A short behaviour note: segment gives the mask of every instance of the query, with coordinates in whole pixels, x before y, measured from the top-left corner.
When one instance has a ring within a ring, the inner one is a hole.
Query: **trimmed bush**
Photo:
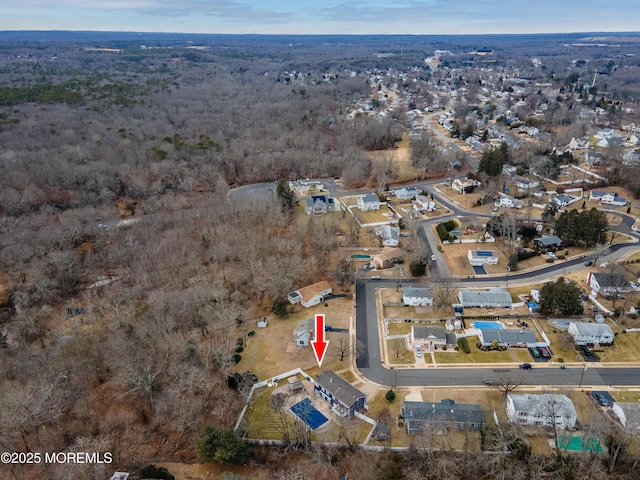
[[[389,402],[393,402],[395,400],[396,396],[395,392],[392,390],[388,390],[386,393],[385,397],[388,403]]]
[[[470,348],[466,337],[462,337],[458,339],[458,345],[459,349],[463,350],[465,353],[470,354]]]

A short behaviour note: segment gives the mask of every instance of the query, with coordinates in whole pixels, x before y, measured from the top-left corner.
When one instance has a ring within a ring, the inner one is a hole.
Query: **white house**
[[[467,308],[511,308],[513,303],[510,292],[498,287],[494,287],[486,290],[476,290],[462,289],[458,294],[458,299],[461,306]]]
[[[611,344],[614,340],[614,334],[610,326],[603,323],[571,322],[568,328],[568,332],[573,338],[576,345],[597,344]]]
[[[517,188],[521,190],[528,191],[539,186],[540,184],[538,181],[532,180],[519,176],[514,176],[514,183]]]
[[[636,164],[640,162],[640,149],[634,149],[627,151],[623,156],[623,164],[626,165],[631,165]]]
[[[566,395],[552,394],[528,394],[524,395],[508,394],[506,409],[509,419],[513,423],[549,427],[555,425],[561,428],[574,428],[577,418],[576,410],[571,400]]]
[[[471,266],[475,266],[494,265],[498,264],[498,256],[495,251],[481,250],[468,250],[468,259]]]
[[[380,201],[377,195],[372,193],[358,198],[357,204],[358,208],[362,211],[372,211],[380,209]]]
[[[604,156],[602,153],[590,151],[587,151],[585,155],[585,162],[587,166],[599,166],[603,164],[604,160]]]
[[[601,294],[605,296],[618,295],[622,293],[629,293],[632,289],[630,284],[623,275],[615,272],[608,273],[592,272],[588,272],[585,281],[591,289],[593,295]]]
[[[435,202],[428,197],[422,195],[418,195],[415,199],[413,206],[414,211],[435,211],[436,207]]]
[[[326,296],[332,294],[332,287],[328,281],[322,281],[317,283],[300,289],[288,294],[288,300],[291,304],[295,304],[299,303],[306,308],[309,308],[322,302]]]
[[[398,227],[394,227],[389,225],[386,225],[375,228],[375,232],[377,236],[381,237],[383,246],[387,246],[394,247],[399,245],[400,241],[399,242],[400,230]]]
[[[502,194],[500,198],[496,203],[498,207],[515,208],[520,210],[523,206],[523,201],[515,198],[509,195]]]
[[[432,290],[427,288],[402,287],[403,295],[403,302],[405,306],[432,306],[434,297]]]
[[[568,145],[568,148],[572,150],[583,149],[585,149],[589,147],[589,141],[588,137],[583,137],[585,138],[572,138]]]
[[[599,201],[602,205],[625,206],[626,204],[626,198],[622,197],[618,197],[615,192],[608,192],[591,190],[589,198],[590,201]]]
[[[414,187],[410,187],[408,188],[404,187],[402,188],[394,191],[396,198],[403,199],[411,199],[415,198],[419,194],[418,190]]]
[[[597,131],[594,135],[594,138],[599,139],[608,139],[617,137],[621,137],[620,135],[616,133],[614,129],[610,128],[605,128],[607,129],[602,129]]]
[[[636,431],[640,430],[640,404],[636,403],[614,402],[612,409],[618,418],[623,427],[629,431]]]
[[[465,192],[473,188],[482,185],[479,181],[466,178],[461,179],[455,178],[452,183],[452,188],[457,191],[461,193]]]
[[[295,341],[296,346],[302,346],[300,347],[308,346],[314,330],[314,324],[311,318],[308,319],[300,320],[297,324],[294,330],[293,334]]]
[[[559,194],[552,197],[549,201],[555,203],[560,210],[580,199],[580,197],[575,197],[565,194]]]

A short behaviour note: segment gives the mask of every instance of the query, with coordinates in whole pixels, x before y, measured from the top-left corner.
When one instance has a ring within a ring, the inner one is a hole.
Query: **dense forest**
[[[335,221],[301,218],[275,200],[241,206],[227,201],[228,190],[246,184],[298,178],[340,178],[345,188],[378,188],[381,171],[368,152],[393,148],[406,129],[407,104],[383,118],[369,115],[346,116],[376,91],[373,74],[403,84],[416,95],[430,100],[427,81],[446,77],[423,68],[424,58],[440,48],[462,53],[489,47],[495,52],[490,64],[481,56],[459,55],[448,60],[449,68],[467,69],[470,86],[478,69],[499,65],[524,72],[528,57],[547,55],[548,70],[528,72],[542,80],[566,74],[576,51],[567,52],[554,36],[438,37],[288,37],[51,33],[45,41],[33,32],[3,32],[0,41],[0,446],[9,451],[111,451],[122,468],[139,469],[143,459],[196,461],[195,439],[206,424],[230,429],[245,401],[246,390],[229,386],[228,375],[234,371],[238,337],[257,316],[270,312],[274,301],[291,290],[332,275],[331,258],[336,245],[357,240],[357,229],[343,238]],[[405,454],[308,446],[295,451],[255,447],[252,460],[287,478],[335,478],[343,465],[357,465],[362,478],[540,478],[632,478],[633,457],[622,454],[612,462],[588,455],[573,458],[536,456],[513,448],[510,455],[486,455],[475,452],[440,452],[415,447]],[[21,466],[0,466],[1,478],[83,479],[108,478],[106,466]],[[620,57],[608,85],[612,98],[632,104],[640,99],[637,78],[627,74],[623,64],[638,66],[638,57]],[[416,163],[428,177],[436,160],[447,168],[449,158],[424,139]],[[579,51],[607,69],[599,51]],[[517,158],[532,162],[537,152],[522,151]],[[585,67],[580,78],[590,78],[592,70]],[[620,166],[620,181],[628,177]]]

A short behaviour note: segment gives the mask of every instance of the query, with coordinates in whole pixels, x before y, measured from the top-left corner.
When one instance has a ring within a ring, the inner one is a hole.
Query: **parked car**
[[[431,257],[431,261],[436,261],[436,256],[432,254]]]
[[[593,261],[588,261],[584,263],[584,266],[588,267],[593,265]]]
[[[534,358],[538,358],[540,357],[540,353],[539,349],[535,347],[530,347],[529,350],[531,354]]]
[[[550,358],[551,355],[550,354],[549,350],[545,347],[539,347],[538,351],[539,350],[543,358]]]
[[[417,357],[419,358],[422,357],[422,353],[421,349],[417,348],[415,352]]]
[[[381,277],[379,275],[375,275],[370,278],[373,280],[379,280]]]
[[[580,349],[586,357],[587,356],[591,356],[592,354],[592,353],[588,347],[584,345],[582,345],[581,344]]]
[[[605,395],[601,394],[596,394],[595,397],[596,401],[599,405],[604,407],[606,406],[610,406],[610,402],[609,400]]]
[[[529,363],[523,363],[519,365],[519,368],[524,370],[528,370],[532,368],[532,365]]]

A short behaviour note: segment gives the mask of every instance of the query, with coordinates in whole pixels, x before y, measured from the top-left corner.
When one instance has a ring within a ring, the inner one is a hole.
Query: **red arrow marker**
[[[315,334],[314,339],[311,343],[317,361],[319,366],[321,366],[324,357],[326,353],[327,347],[329,342],[324,340],[325,320],[325,314],[316,314],[315,317]]]

